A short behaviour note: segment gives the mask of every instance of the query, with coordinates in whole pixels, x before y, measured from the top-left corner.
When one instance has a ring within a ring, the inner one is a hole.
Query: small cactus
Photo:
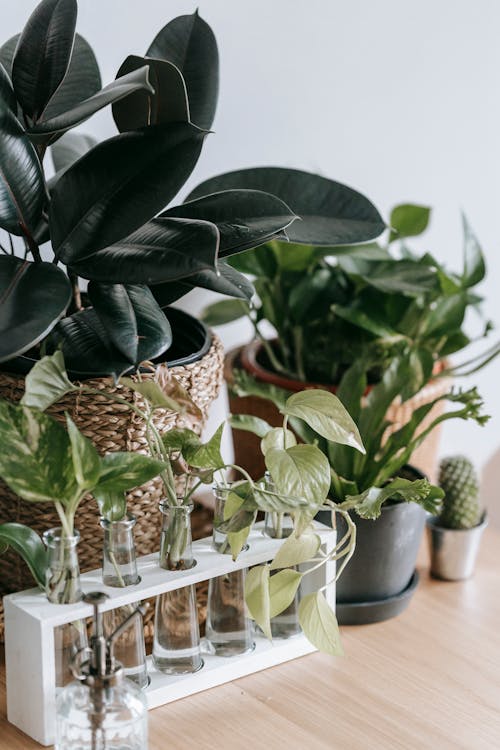
[[[439,471],[439,484],[445,494],[439,521],[443,527],[453,529],[469,529],[479,524],[483,513],[479,500],[479,481],[472,462],[465,456],[458,455],[445,458],[440,462]]]

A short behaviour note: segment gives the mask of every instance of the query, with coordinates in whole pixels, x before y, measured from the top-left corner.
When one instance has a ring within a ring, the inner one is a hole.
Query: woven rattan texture
[[[90,438],[100,453],[119,451],[147,452],[145,427],[140,417],[132,412],[127,406],[111,402],[103,395],[69,394],[47,411],[62,422],[67,411],[86,437]],[[203,416],[201,420],[159,409],[155,411],[155,424],[162,434],[175,427],[188,427],[200,433],[207,418],[210,405],[217,396],[222,382],[223,372],[223,347],[217,336],[213,335],[211,348],[203,358],[192,364],[167,369],[166,365],[158,365],[155,373],[145,374],[142,378],[151,378],[162,384],[170,373],[175,376],[201,410]],[[128,510],[138,519],[134,531],[137,555],[147,554],[159,549],[160,517],[158,503],[162,496],[161,481],[156,479],[127,494]],[[11,521],[27,524],[40,533],[49,528],[60,525],[57,515],[47,504],[28,503],[19,499],[0,481],[0,523]],[[76,524],[82,538],[78,546],[81,571],[98,568],[102,563],[102,538],[95,501],[89,497],[82,502],[77,513]],[[0,596],[33,586],[33,581],[26,567],[15,553],[9,551],[0,557]],[[22,397],[24,390],[24,378],[0,372],[0,398],[16,402]],[[90,387],[115,393],[141,406],[142,397],[129,389],[114,385],[111,378],[96,378],[84,382]],[[3,636],[3,605],[0,604],[0,641]]]

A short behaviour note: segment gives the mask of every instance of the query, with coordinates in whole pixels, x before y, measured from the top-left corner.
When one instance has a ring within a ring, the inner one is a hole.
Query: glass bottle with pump
[[[140,606],[106,639],[104,635],[103,618],[98,606],[108,597],[103,592],[93,592],[85,596],[84,601],[94,606],[94,632],[88,648],[81,650],[73,662],[72,669],[76,680],[61,690],[56,702],[56,737],[55,750],[143,750],[148,747],[147,706],[145,696],[136,684],[125,678],[121,664],[115,661],[113,650],[114,643],[129,626],[133,618],[141,618],[144,611]]]

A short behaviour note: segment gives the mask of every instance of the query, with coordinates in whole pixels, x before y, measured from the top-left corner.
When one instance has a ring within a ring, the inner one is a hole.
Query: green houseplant
[[[481,299],[475,288],[485,275],[485,262],[478,242],[464,217],[463,269],[459,272],[450,272],[429,253],[418,255],[409,250],[408,237],[420,235],[427,226],[430,210],[424,207],[406,204],[394,207],[390,217],[391,228],[385,244],[375,243],[329,248],[306,246],[287,247],[280,242],[273,242],[232,259],[236,267],[254,280],[258,299],[250,305],[235,300],[218,302],[206,310],[205,320],[212,324],[250,316],[257,338],[234,358],[235,364],[243,367],[260,381],[274,383],[290,390],[299,389],[304,382],[335,388],[348,368],[362,358],[370,384],[376,383],[393,360],[410,356],[413,362],[412,377],[418,381],[407,384],[416,394],[415,402],[433,399],[449,389],[449,378],[472,372],[488,362],[500,351],[498,343],[469,362],[450,364],[449,357],[464,350],[472,341],[463,328],[467,310],[480,307]],[[433,475],[438,434],[435,430],[427,442],[417,450],[415,464]],[[391,419],[398,425],[407,420],[412,404],[405,398],[404,409],[391,404]],[[278,336],[272,341],[262,336],[261,323],[271,323]],[[249,408],[235,400],[232,404],[233,411]],[[256,414],[264,416],[263,404],[255,401]],[[489,333],[492,323],[486,322],[480,337]],[[240,448],[247,453],[253,442]],[[426,389],[419,392],[416,384]]]
[[[282,403],[283,425],[277,429],[248,420],[262,437],[262,448],[273,487],[255,481],[241,467],[225,464],[220,451],[223,424],[208,442],[203,445],[195,431],[175,428],[162,437],[153,423],[152,414],[157,409],[184,409],[188,397],[179,387],[174,391],[179,401],[167,396],[157,384],[142,380],[140,371],[135,378],[121,377],[121,384],[139,393],[144,399],[144,406],[130,404],[119,396],[107,393],[107,398],[121,401],[147,423],[150,457],[127,453],[112,453],[101,458],[90,441],[84,437],[67,416],[68,431],[43,412],[69,392],[89,390],[89,385],[72,383],[67,376],[62,353],[57,352],[38,361],[26,380],[26,392],[19,406],[0,401],[0,436],[7,449],[0,463],[0,474],[26,501],[47,501],[50,490],[66,537],[72,536],[75,513],[83,496],[90,491],[97,500],[100,514],[110,520],[122,519],[127,511],[124,490],[156,473],[161,475],[167,504],[171,508],[185,507],[199,484],[212,484],[215,473],[231,469],[238,471],[245,479],[231,484],[221,529],[227,534],[234,559],[239,555],[259,511],[292,514],[295,528],[271,563],[253,568],[247,577],[247,602],[251,615],[270,638],[270,617],[283,611],[291,602],[303,577],[331,560],[344,559],[336,575],[337,580],[351,557],[355,544],[355,528],[346,511],[329,499],[331,467],[324,453],[315,445],[299,444],[287,426],[289,420],[300,419],[304,426],[332,444],[344,444],[347,451],[365,451],[357,428],[337,397],[325,391],[296,393]],[[303,630],[317,647],[332,654],[341,650],[335,618],[319,590],[304,597],[298,612]],[[43,583],[46,564],[40,538],[25,526],[13,523],[0,524],[0,544],[10,544],[23,555],[38,583]],[[310,524],[321,507],[346,518],[347,530],[333,550],[326,553],[320,550],[320,540]],[[161,557],[169,569],[177,570],[185,555],[188,536],[183,523],[170,524]],[[294,567],[309,560],[316,564],[310,571],[298,572]],[[181,492],[177,489],[174,474],[183,479]]]
[[[482,426],[489,418],[481,413],[482,402],[475,389],[444,394],[415,410],[409,422],[388,436],[386,414],[395,397],[410,398],[420,386],[418,365],[410,354],[393,360],[380,382],[372,387],[366,396],[367,380],[366,365],[361,361],[354,364],[345,372],[336,394],[357,423],[366,453],[353,455],[345,446],[333,444],[295,417],[290,420],[290,425],[299,438],[307,444],[314,444],[324,453],[330,464],[330,497],[345,511],[353,512],[361,518],[357,523],[357,550],[339,584],[338,595],[340,621],[346,623],[375,621],[397,613],[412,593],[416,579],[414,571],[416,557],[425,522],[425,511],[437,513],[444,492],[406,468],[413,451],[440,423],[452,419],[470,419]],[[238,395],[244,397],[251,395],[271,400],[280,411],[290,393],[275,386],[258,382],[240,370],[236,375],[234,387]],[[436,403],[447,399],[452,403],[452,409],[434,418],[422,432],[417,430]],[[255,430],[253,418],[236,415],[230,420],[234,428]]]
[[[192,286],[203,286],[245,298],[251,293],[247,281],[225,263],[223,258],[280,235],[296,217],[295,210],[267,191],[247,189],[243,181],[236,190],[220,191],[164,210],[191,174],[214,118],[218,91],[218,50],[211,28],[196,14],[176,18],[159,32],[143,57],[129,56],[120,67],[116,80],[101,90],[97,62],[87,42],[75,32],[77,0],[41,0],[21,34],[2,47],[0,148],[2,159],[0,227],[25,242],[21,256],[7,250],[0,259],[1,335],[0,361],[5,362],[42,344],[47,351],[61,345],[69,368],[80,373],[119,374],[142,361],[162,356],[172,344],[172,330],[163,308]],[[334,202],[323,211],[333,225],[352,215],[359,217],[347,240],[359,241],[378,235],[383,227],[379,215],[366,199],[333,182]],[[119,134],[94,146],[90,138],[56,143],[61,136],[110,103]],[[54,145],[59,172],[48,182],[44,172],[44,156]],[[50,241],[53,262],[43,262],[39,244]],[[300,173],[294,192],[298,192],[314,178]],[[90,281],[87,293],[82,294],[79,278]],[[19,300],[23,300],[23,326],[19,325]],[[345,197],[350,198],[339,213],[337,208]]]
[[[219,68],[217,44],[211,28],[196,13],[175,18],[157,33],[144,56],[129,56],[119,68],[116,79],[102,89],[98,65],[88,42],[75,32],[77,0],[41,0],[21,33],[0,48],[0,226],[9,239],[0,238],[0,396],[14,399],[23,393],[23,377],[42,354],[62,348],[71,378],[117,376],[146,360],[154,360],[163,377],[166,361],[186,364],[217,350],[201,373],[212,398],[219,384],[212,363],[221,364],[221,349],[205,326],[187,314],[168,306],[192,288],[204,287],[246,299],[252,295],[251,283],[225,262],[226,257],[283,234],[297,212],[274,193],[273,170],[266,170],[268,190],[248,188],[243,180],[237,189],[208,194],[178,206],[171,204],[195,166],[213,121],[218,95]],[[292,183],[295,197],[310,192],[313,203],[319,182],[325,191],[309,209],[309,240],[318,224],[335,243],[339,226],[349,226],[347,241],[362,241],[378,235],[385,225],[369,200],[337,183],[304,173],[282,170]],[[110,103],[118,134],[100,143],[70,131]],[[121,425],[119,411],[103,414],[102,433],[119,424],[113,438],[104,434],[102,443],[120,445],[134,432],[133,425]],[[88,438],[93,418],[86,411],[99,411],[99,396],[86,410],[72,401],[63,404]],[[8,519],[15,497],[0,486],[0,521]],[[92,568],[96,552],[82,528],[82,556]],[[147,519],[143,513],[136,526],[147,552]],[[203,397],[203,408],[194,419],[200,431],[210,399]],[[56,175],[47,180],[45,166],[52,151]],[[137,491],[145,498],[160,490],[157,484]],[[201,378],[200,372],[185,369],[183,377]],[[101,379],[96,388],[113,388],[109,379]],[[129,441],[140,446],[144,435]]]

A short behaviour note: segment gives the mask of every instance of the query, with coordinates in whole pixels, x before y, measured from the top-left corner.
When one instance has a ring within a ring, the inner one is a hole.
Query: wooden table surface
[[[407,611],[395,619],[374,625],[342,628],[346,657],[335,659],[316,653],[150,711],[150,750],[500,750],[500,533],[487,529],[475,577],[463,583],[436,582],[428,577],[426,553],[422,552],[420,563],[421,583]],[[0,750],[28,750],[41,747],[6,722],[4,669],[0,673]]]

